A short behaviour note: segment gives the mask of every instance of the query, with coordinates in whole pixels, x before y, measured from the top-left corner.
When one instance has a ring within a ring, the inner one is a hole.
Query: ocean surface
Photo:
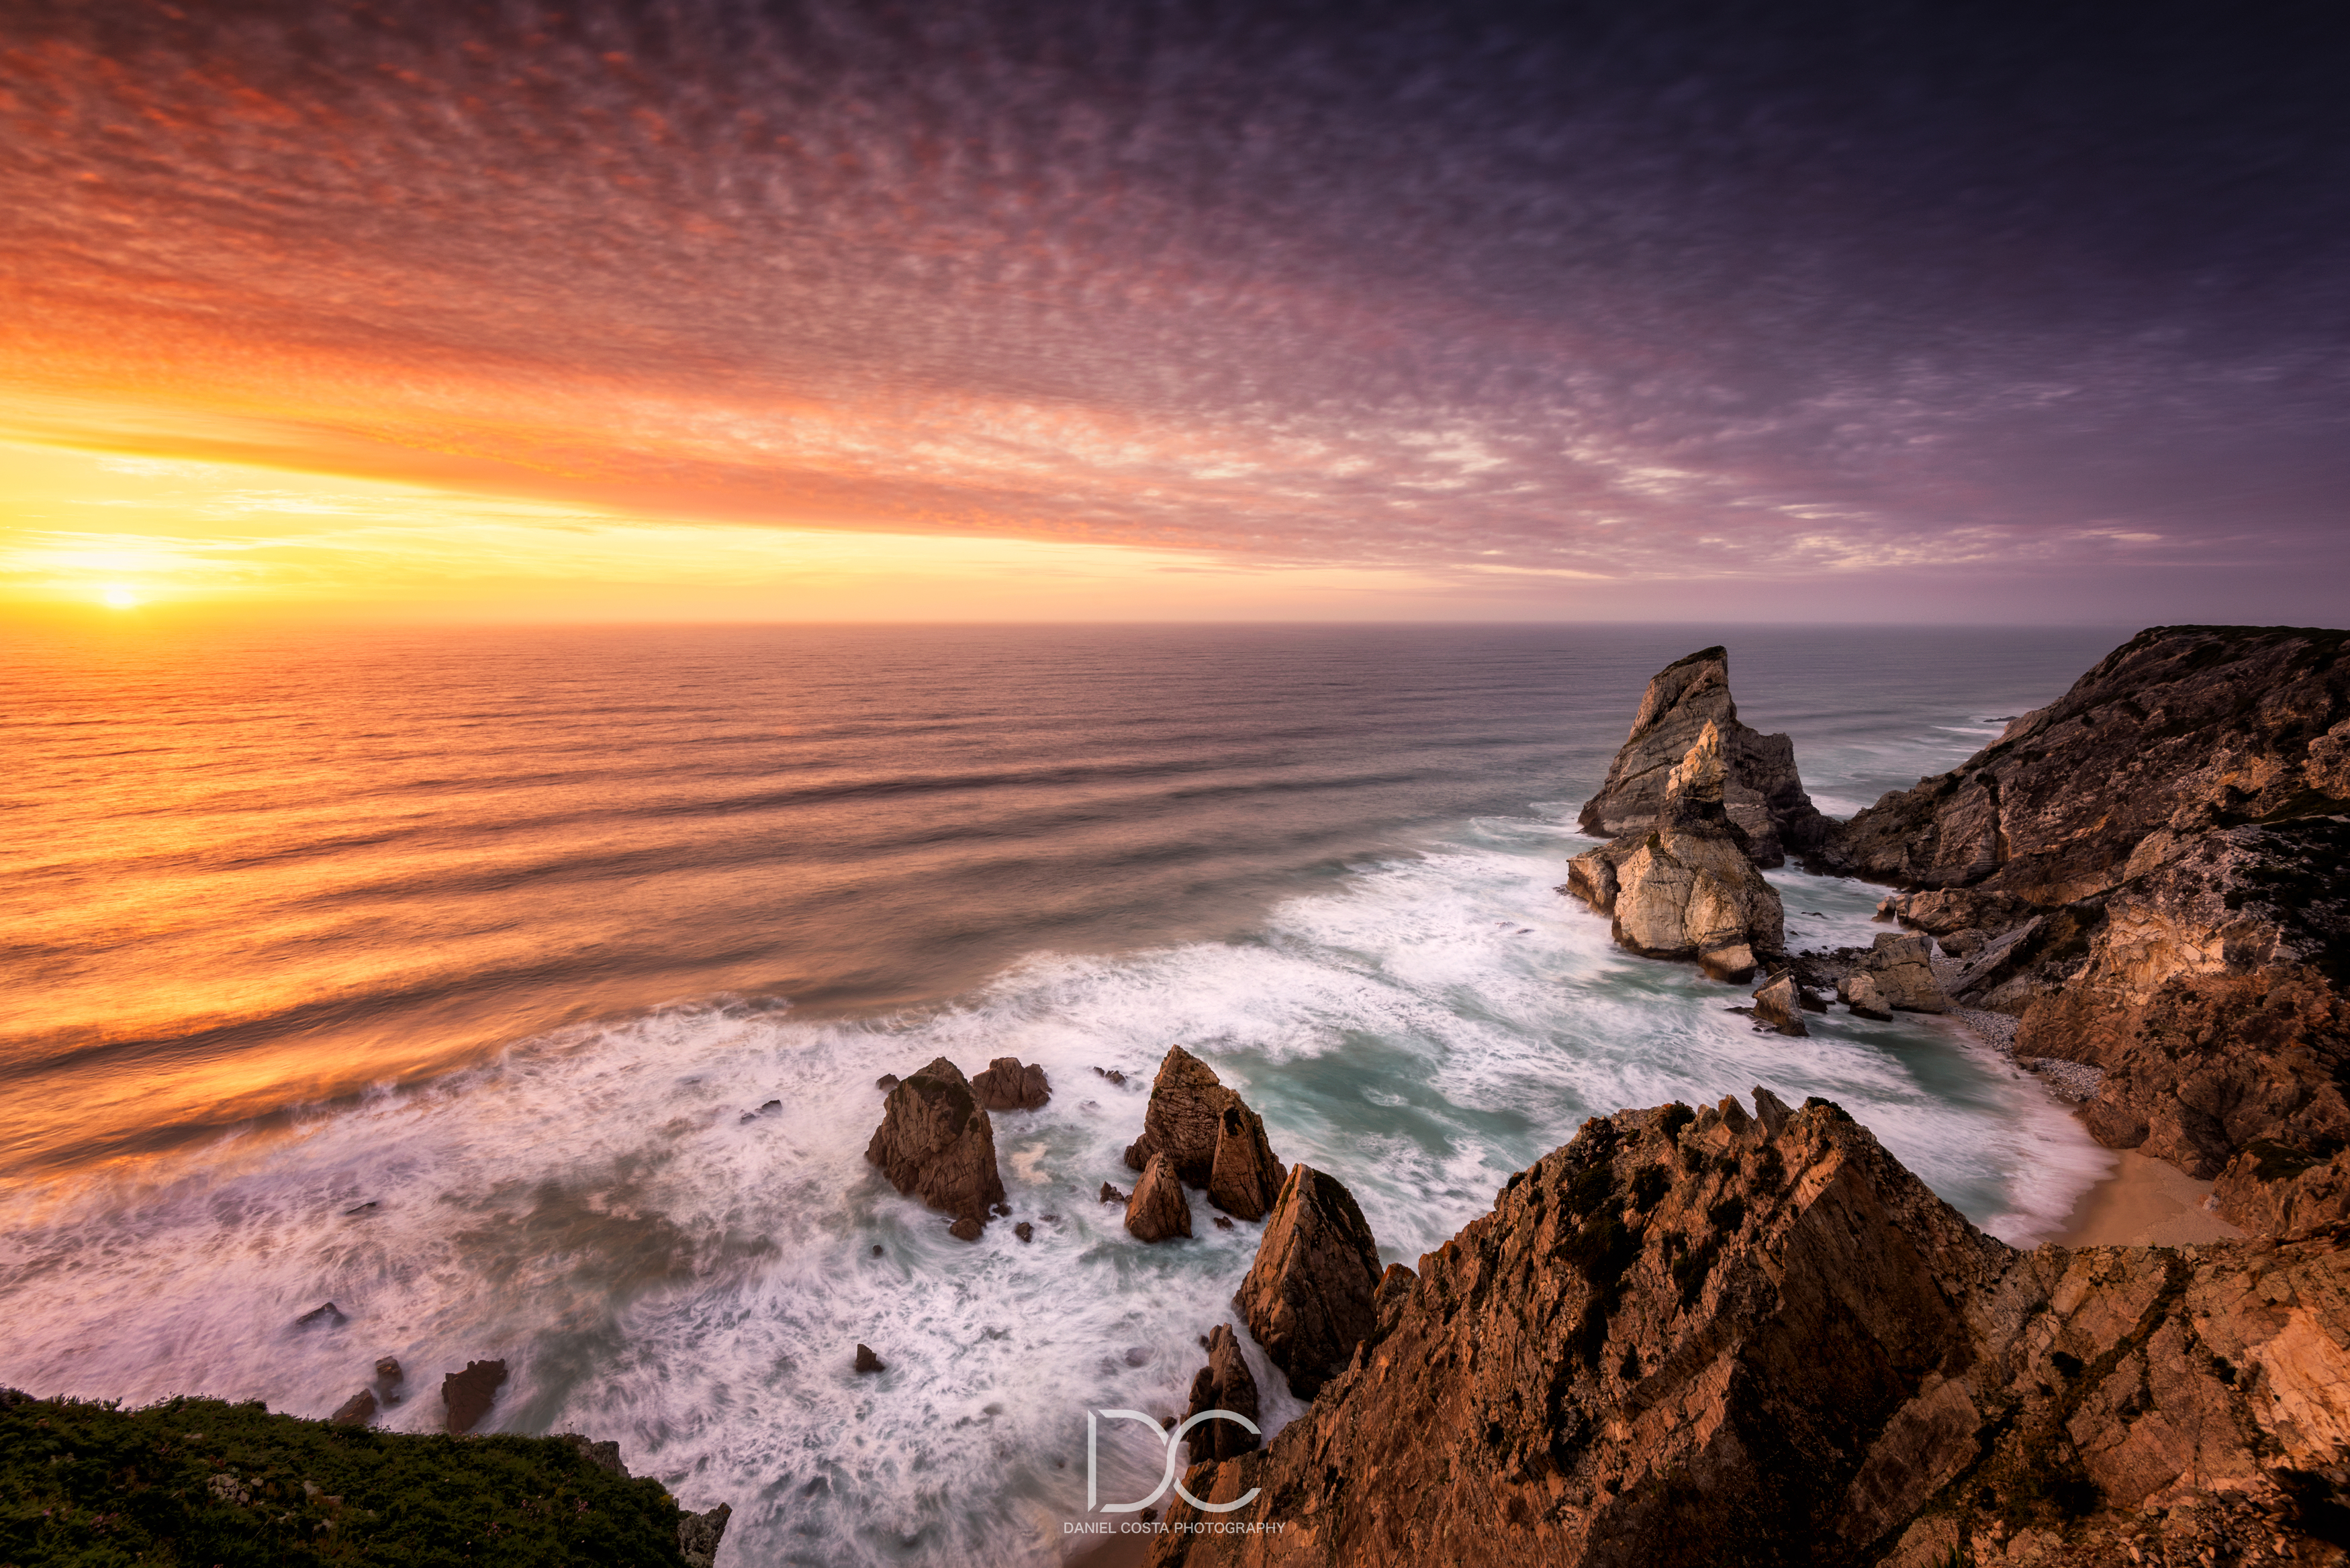
[[[389,1426],[432,1428],[441,1373],[490,1356],[514,1368],[491,1425],[608,1437],[690,1507],[733,1504],[724,1563],[1057,1563],[1086,1501],[1087,1409],[1176,1411],[1257,1241],[1252,1224],[1147,1248],[1092,1197],[1139,1129],[1151,1072],[1172,1044],[1201,1054],[1263,1114],[1276,1152],[1346,1180],[1391,1261],[1417,1262],[1591,1114],[1751,1090],[1835,1098],[1947,1199],[1999,1236],[2027,1244],[2052,1231],[2110,1161],[2039,1086],[1942,1020],[1815,1018],[1807,1041],[1753,1033],[1739,990],[1613,950],[1605,921],[1554,891],[1583,839],[1574,826],[1657,668],[1721,640],[1746,722],[1792,734],[1814,800],[1837,816],[1963,759],[2017,713],[2055,699],[2127,629],[827,627],[47,636],[0,644],[0,1385],[136,1402],[195,1391],[321,1417],[394,1355],[411,1374]],[[1014,1219],[966,1246],[862,1162],[881,1104],[873,1080],[944,1054],[971,1072],[1007,1054],[1047,1067],[1052,1105],[994,1118]],[[1878,888],[1781,870],[1793,947],[1866,941]],[[1103,1501],[1149,1492],[1162,1455],[1138,1426],[1109,1423],[1098,1446]],[[1298,1408],[1251,1348],[1272,1425]],[[303,1329],[295,1318],[330,1299],[348,1321]],[[889,1364],[879,1378],[850,1371],[860,1341]]]

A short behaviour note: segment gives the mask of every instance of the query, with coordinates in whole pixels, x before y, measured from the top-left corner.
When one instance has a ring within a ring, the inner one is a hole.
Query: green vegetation
[[[655,1481],[607,1472],[565,1439],[498,1435],[462,1438],[388,1433],[271,1414],[262,1405],[186,1398],[130,1411],[107,1404],[37,1400],[0,1389],[0,1568],[56,1564],[96,1568],[139,1563],[208,1568],[276,1568],[280,1565],[605,1564],[681,1568],[678,1506]]]

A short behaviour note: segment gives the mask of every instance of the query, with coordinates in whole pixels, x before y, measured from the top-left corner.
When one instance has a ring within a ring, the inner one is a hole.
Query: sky
[[[1687,4],[892,3],[195,4],[15,0],[0,12],[0,613],[491,619],[1659,619],[2340,623],[2350,578],[2350,63],[2320,6]]]

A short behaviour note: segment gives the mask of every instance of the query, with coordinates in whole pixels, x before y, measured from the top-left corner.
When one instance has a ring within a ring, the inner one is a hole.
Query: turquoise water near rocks
[[[19,1107],[0,1153],[0,1383],[135,1401],[196,1390],[322,1416],[395,1354],[415,1379],[390,1425],[429,1428],[439,1372],[494,1355],[515,1368],[493,1425],[607,1436],[691,1507],[734,1504],[728,1563],[1054,1563],[1084,1501],[1087,1408],[1175,1409],[1256,1243],[1253,1225],[1142,1248],[1091,1197],[1139,1129],[1150,1072],[1174,1044],[1205,1057],[1264,1115],[1276,1151],[1346,1179],[1390,1260],[1412,1262],[1488,1207],[1502,1180],[1607,1110],[1749,1091],[1836,1098],[1953,1204],[2014,1242],[2051,1231],[2106,1161],[2039,1086],[1939,1020],[1819,1018],[1808,1041],[1753,1033],[1735,989],[1615,950],[1604,922],[1558,895],[1577,804],[1597,783],[1654,669],[1722,640],[1748,722],[1791,732],[1814,799],[1836,815],[1962,759],[2013,713],[2054,699],[2124,633],[1685,628],[930,628],[514,633],[15,647],[5,692],[12,757],[0,956],[20,978],[0,1014],[0,1068]],[[1002,1222],[972,1246],[879,1182],[860,1157],[880,1108],[872,1080],[945,1054],[971,1070],[1003,1054],[1045,1063],[1056,1090],[1045,1110],[997,1116],[995,1137],[1025,1245]],[[1877,888],[1779,871],[1794,946],[1866,940]],[[1102,1430],[1103,1497],[1147,1493],[1161,1460],[1134,1427]],[[1296,1411],[1250,1345],[1272,1424]],[[293,1318],[331,1298],[350,1321],[307,1332]],[[878,1379],[849,1371],[859,1340],[890,1364]]]

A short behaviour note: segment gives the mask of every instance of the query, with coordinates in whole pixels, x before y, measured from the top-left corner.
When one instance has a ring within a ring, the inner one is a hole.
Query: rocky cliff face
[[[2012,722],[1999,741],[1951,773],[1887,796],[1829,835],[1816,863],[1919,888],[1896,904],[1899,914],[1963,961],[1945,988],[1960,1002],[2020,1015],[2019,1053],[2091,1063],[2106,1074],[2085,1119],[2103,1142],[2154,1154],[2204,1179],[2226,1174],[2223,1213],[2262,1229],[2285,1212],[2310,1223],[2350,1218],[2350,1182],[2308,1175],[2350,1144],[2350,1008],[2342,993],[2350,963],[2350,632],[2196,626],[2149,629],[2106,657],[2056,703]]]
[[[1834,1106],[1814,1100],[1794,1113],[1759,1090],[1752,1117],[1734,1099],[1700,1114],[1678,1106],[1591,1121],[1573,1142],[1510,1180],[1492,1210],[1388,1289],[1346,1369],[1263,1450],[1194,1466],[1187,1487],[1212,1503],[1258,1494],[1221,1521],[1281,1525],[1263,1533],[1190,1533],[1203,1516],[1178,1504],[1153,1563],[1737,1564],[2243,1563],[2342,1563],[2342,1489],[2350,1458],[2350,1260],[2342,1233],[2215,1248],[2015,1251],[1973,1230]]]
[[[1725,765],[1724,809],[1745,836],[1757,865],[1781,866],[1789,851],[1806,855],[1821,845],[1831,824],[1814,809],[1797,775],[1792,742],[1787,735],[1763,735],[1740,722],[1729,688],[1726,649],[1716,646],[1691,654],[1661,670],[1648,685],[1627,741],[1614,760],[1602,790],[1583,806],[1579,821],[1586,833],[1612,837],[1640,834],[1659,826],[1671,774],[1710,723],[1718,728]]]
[[[1648,957],[1694,960],[1718,978],[1742,982],[1783,950],[1783,909],[1778,894],[1756,869],[1746,835],[1730,817],[1724,804],[1729,774],[1721,727],[1709,720],[1667,776],[1652,827],[1573,857],[1566,889],[1612,918],[1612,934],[1619,945]]]

